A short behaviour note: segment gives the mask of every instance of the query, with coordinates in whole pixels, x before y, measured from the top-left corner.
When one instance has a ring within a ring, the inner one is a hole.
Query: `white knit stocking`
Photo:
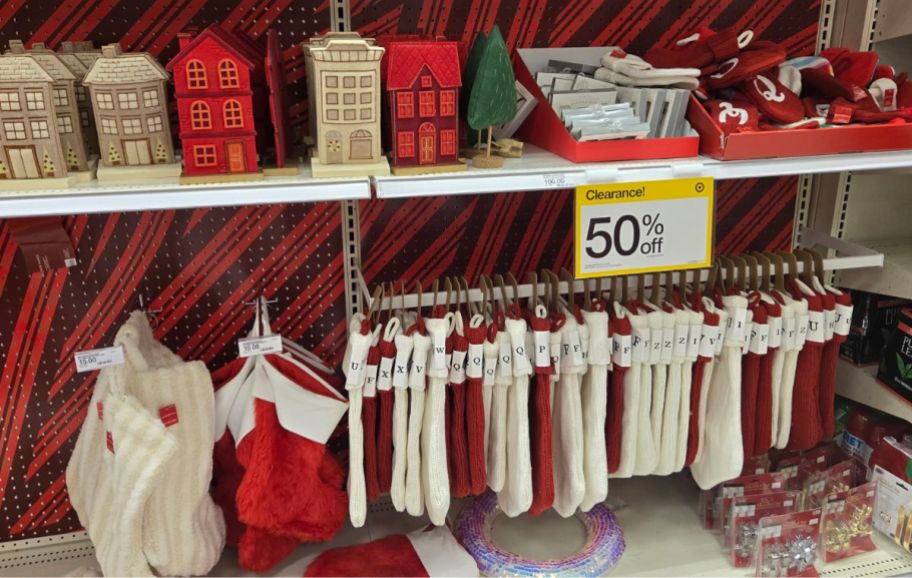
[[[588,356],[589,368],[583,377],[582,390],[583,425],[584,429],[584,457],[585,493],[580,506],[581,511],[588,511],[595,505],[602,502],[607,498],[608,488],[608,469],[606,447],[605,427],[607,403],[607,393],[608,371],[611,360],[611,340],[608,334],[608,313],[603,311],[583,311],[585,324],[588,329]]]
[[[585,494],[586,488],[584,465],[584,442],[583,421],[580,394],[580,374],[582,370],[582,359],[578,325],[572,314],[568,312],[565,323],[560,330],[561,342],[561,371],[556,393],[552,417],[552,449],[555,493],[553,506],[556,512],[563,517],[568,517],[574,514]]]
[[[498,504],[507,516],[514,517],[527,511],[531,505],[533,497],[530,436],[528,414],[529,377],[533,370],[527,354],[526,333],[526,322],[521,319],[506,319],[506,329],[512,349],[513,385],[509,388],[507,404],[506,477],[502,491],[498,495]]]
[[[681,368],[681,403],[679,407],[677,449],[673,471],[677,472],[682,470],[685,466],[689,434],[689,425],[691,411],[699,411],[698,407],[691,408],[691,395],[693,383],[693,366],[699,354],[699,343],[702,332],[703,318],[703,313],[687,309],[688,322],[687,343],[686,353]]]
[[[621,452],[619,465],[617,471],[611,476],[618,478],[628,478],[632,476],[637,462],[637,454],[640,410],[642,386],[641,381],[644,365],[644,356],[648,356],[646,345],[642,340],[648,329],[648,322],[645,315],[638,315],[627,311],[623,306],[615,304],[616,309],[620,311],[622,315],[629,317],[633,332],[631,336],[632,344],[631,363],[624,375],[623,383],[624,387],[624,404],[622,422]]]
[[[408,446],[408,434],[409,402],[408,379],[409,363],[413,347],[413,338],[408,335],[400,334],[395,337],[397,352],[393,371],[394,405],[394,411],[392,432],[393,438],[393,464],[390,494],[395,509],[399,512],[405,511],[406,477]]]
[[[366,518],[367,501],[364,468],[363,424],[361,420],[363,387],[366,377],[366,364],[368,351],[373,340],[373,334],[362,335],[354,322],[349,333],[347,363],[342,367],[346,377],[346,389],[349,395],[348,423],[349,431],[349,474],[348,478],[349,512],[352,525],[357,528],[363,526]]]
[[[656,380],[655,366],[659,365],[661,352],[661,340],[663,321],[663,314],[659,311],[651,311],[645,315],[648,331],[646,339],[646,353],[647,359],[644,363],[640,378],[641,391],[638,420],[636,465],[634,471],[635,475],[651,475],[658,464],[658,449],[656,444],[661,424],[661,408],[664,401],[665,376],[660,376],[660,380]],[[654,414],[653,408],[658,408]]]
[[[450,494],[445,437],[446,386],[449,370],[446,360],[435,354],[435,350],[445,343],[450,324],[449,318],[427,319],[426,326],[431,338],[432,349],[428,365],[427,393],[421,435],[421,474],[425,503],[428,515],[432,523],[439,526],[445,523],[450,501]]]
[[[808,311],[808,300],[794,300],[789,297],[785,297],[785,304],[782,308],[785,331],[783,342],[783,349],[786,349],[784,359],[780,384],[778,424],[775,448],[782,449],[787,446],[791,431],[793,394],[799,354],[803,345],[800,341],[798,327],[807,315]]]
[[[510,338],[506,331],[499,331],[496,338],[496,345],[498,349],[498,358],[490,412],[490,426],[487,462],[488,476],[488,484],[493,491],[498,492],[503,491],[506,478],[507,454],[507,430],[508,392],[513,383],[512,351],[510,344]]]

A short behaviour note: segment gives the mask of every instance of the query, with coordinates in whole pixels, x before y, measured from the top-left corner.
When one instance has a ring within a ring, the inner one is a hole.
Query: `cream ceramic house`
[[[93,177],[94,163],[90,168],[84,139],[79,119],[79,114],[75,84],[75,76],[58,55],[39,44],[27,52],[20,40],[11,40],[8,54],[24,55],[36,61],[53,78],[52,97],[56,118],[55,126],[58,133],[68,173],[73,176],[78,176],[78,180],[87,181]]]
[[[153,179],[178,179],[182,165],[175,160],[167,108],[166,86],[169,76],[163,67],[148,53],[123,53],[117,43],[103,46],[101,55],[92,65],[83,82],[88,87],[98,131],[100,155],[98,181],[139,181]]]
[[[83,85],[83,81],[88,71],[101,54],[100,50],[94,49],[91,43],[85,43],[63,42],[57,54],[63,62],[75,76],[75,87],[79,121],[89,158],[99,155],[98,139],[91,102],[89,98],[87,88]],[[31,49],[35,51],[44,45],[33,42]],[[77,53],[77,47],[88,44],[79,48],[81,49]]]
[[[313,176],[322,177],[389,174],[389,165],[381,150],[380,77],[380,62],[385,49],[375,45],[374,40],[361,38],[356,32],[332,33],[313,39],[303,46],[308,76],[311,134],[315,142],[316,152],[312,157]]]
[[[69,186],[71,181],[68,175],[66,159],[56,127],[57,117],[54,99],[55,78],[33,58],[24,54],[7,54],[0,57],[0,152],[0,190],[17,190],[33,188],[49,188]]]

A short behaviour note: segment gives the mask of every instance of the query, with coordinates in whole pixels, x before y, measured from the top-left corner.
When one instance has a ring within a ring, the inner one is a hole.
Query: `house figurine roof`
[[[411,88],[421,72],[426,67],[442,88],[452,88],[461,86],[461,76],[458,46],[456,42],[442,41],[421,41],[417,42],[396,42],[389,44],[386,64],[387,76],[387,90],[398,90]]]
[[[84,62],[74,52],[52,52],[42,43],[35,42],[31,46],[29,53],[46,53],[55,54],[74,76],[77,80],[81,80],[86,74],[91,64]]]
[[[75,76],[59,57],[53,52],[46,49],[42,50],[43,45],[39,45],[37,50],[33,50],[26,52],[23,44],[21,40],[11,40],[9,49],[4,55],[20,55],[33,59],[51,76],[54,81],[66,80],[75,80]]]
[[[54,78],[34,59],[26,55],[8,54],[0,57],[0,82],[15,82],[30,81],[53,82]]]
[[[227,30],[218,24],[213,24],[194,36],[188,33],[179,34],[181,45],[179,51],[166,66],[169,71],[180,62],[192,54],[193,50],[207,38],[211,38],[228,48],[233,52],[251,68],[255,67],[262,62],[265,57],[265,51],[252,40],[241,33]]]
[[[356,32],[332,32],[320,37],[314,37],[302,46],[308,51],[313,59],[319,61],[380,61],[385,51],[384,48],[377,46],[374,39],[363,38]]]
[[[103,47],[101,55],[92,65],[83,82],[88,85],[95,84],[103,85],[107,84],[116,85],[146,82],[156,80],[166,80],[170,77],[168,73],[149,53],[122,53],[119,44],[110,44]]]

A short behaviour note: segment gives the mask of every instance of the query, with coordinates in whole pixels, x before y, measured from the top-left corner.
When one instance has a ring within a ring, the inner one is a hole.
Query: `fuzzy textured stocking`
[[[550,332],[551,323],[544,315],[544,307],[539,306],[537,313],[531,320],[531,326],[534,338],[534,350],[535,380],[530,384],[531,392],[529,411],[530,419],[533,483],[533,501],[529,511],[533,515],[538,515],[551,508],[554,502],[554,479],[552,447],[551,381]]]
[[[693,391],[693,380],[694,366],[699,356],[699,349],[704,317],[702,311],[687,310],[688,317],[687,346],[684,361],[681,365],[681,402],[679,410],[678,433],[678,447],[675,460],[674,472],[681,471],[687,463],[687,456],[689,441],[689,433],[692,413],[697,411],[697,407],[690,405]]]
[[[766,295],[761,295],[762,305],[767,316],[767,337],[764,351],[762,342],[759,349],[764,352],[760,359],[758,383],[756,422],[753,455],[761,455],[766,453],[773,443],[774,406],[779,401],[773,381],[773,375],[776,355],[781,343],[781,306]]]
[[[675,327],[677,320],[673,310],[661,310],[662,326],[660,334],[660,361],[653,367],[654,381],[654,390],[652,414],[656,417],[653,421],[653,432],[657,454],[657,464],[653,474],[668,475],[673,470],[675,453],[677,449],[677,419],[680,406],[680,361],[675,365],[673,370]],[[657,398],[661,398],[661,402],[657,403]]]
[[[655,415],[657,425],[653,426],[652,406],[664,403],[664,377],[658,385],[661,391],[656,390],[654,366],[660,362],[663,315],[660,311],[652,311],[636,316],[645,318],[646,325],[643,329],[643,361],[640,376],[640,395],[637,419],[637,445],[634,475],[650,475],[658,464],[658,453],[656,445],[656,434],[661,422],[661,411]],[[636,336],[637,326],[634,324],[634,347],[636,350]],[[658,392],[659,400],[653,399]]]
[[[798,358],[804,343],[799,337],[802,333],[799,329],[799,325],[805,327],[804,335],[806,332],[808,304],[806,300],[802,299],[796,301],[786,295],[776,294],[782,300],[783,326],[783,343],[781,348],[783,352],[781,377],[779,381],[779,407],[775,448],[784,449],[788,442],[790,434],[792,417],[792,405]],[[774,384],[776,379],[774,366]]]
[[[649,331],[648,322],[645,315],[639,315],[632,311],[624,310],[626,318],[630,321],[631,333],[631,359],[629,367],[623,374],[623,413],[622,420],[620,461],[613,477],[628,478],[634,475],[634,470],[637,463],[637,454],[641,398],[643,390],[641,380],[641,375],[644,371],[644,360],[647,356],[645,332]]]
[[[395,336],[398,332],[399,326],[399,320],[394,318],[387,323],[384,334],[379,346],[381,357],[377,378],[377,394],[379,405],[377,448],[377,479],[380,493],[389,493],[392,485],[393,449],[393,428],[394,394],[392,390],[392,380],[397,352],[395,344]]]
[[[382,358],[379,346],[379,328],[367,356],[366,378],[364,382],[362,412],[364,459],[364,473],[366,485],[368,502],[374,502],[379,499],[380,489],[378,471],[377,430],[377,392],[376,388],[379,365]]]
[[[758,302],[751,307],[748,312],[748,320],[750,332],[747,336],[747,350],[742,359],[741,421],[742,431],[742,446],[744,458],[753,457],[756,436],[758,401],[760,382],[760,368],[761,360],[766,354],[765,350],[761,352],[761,337],[768,331],[766,309]]]
[[[607,498],[608,488],[608,468],[605,432],[607,404],[608,373],[611,362],[612,343],[609,333],[609,322],[608,313],[604,311],[582,311],[585,325],[588,329],[588,359],[589,367],[583,378],[582,391],[584,446],[585,493],[579,506],[582,511],[588,511],[595,505],[602,502]]]

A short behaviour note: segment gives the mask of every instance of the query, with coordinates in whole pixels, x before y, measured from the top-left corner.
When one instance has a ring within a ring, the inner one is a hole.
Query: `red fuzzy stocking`
[[[378,375],[377,388],[380,408],[379,423],[379,433],[377,443],[377,475],[380,493],[389,493],[392,479],[392,429],[394,398],[392,390],[392,374],[396,353],[395,343],[392,338],[388,341],[382,339],[380,343],[381,363]]]
[[[800,281],[794,281],[791,291],[795,299],[805,298],[808,303],[808,316],[807,337],[798,359],[792,402],[792,416],[790,434],[787,450],[805,450],[813,448],[821,437],[820,418],[820,373],[824,336],[824,317],[821,297],[815,294]]]
[[[606,425],[606,446],[609,475],[617,472],[620,466],[622,442],[622,429],[624,406],[624,377],[629,368],[629,364],[622,363],[620,348],[623,347],[623,342],[630,339],[632,331],[630,320],[626,316],[620,317],[615,314],[615,307],[608,310],[611,315],[610,326],[613,332],[614,346],[617,355],[613,355],[613,364],[610,379]]]
[[[483,324],[477,327],[466,327],[465,332],[468,341],[466,395],[466,417],[467,445],[469,468],[470,489],[471,495],[479,495],[485,491],[487,485],[484,440],[485,421],[483,393],[483,346],[486,329]]]
[[[700,409],[704,393],[703,384],[707,366],[714,359],[714,353],[710,355],[708,350],[704,350],[704,342],[707,337],[702,337],[700,354],[695,363],[691,389],[691,410],[686,459],[685,463],[689,466],[694,462],[700,450],[701,432],[704,426],[700,419]],[[720,319],[719,314],[709,311],[704,311],[704,326],[718,327]],[[704,328],[704,336],[706,335]]]
[[[552,507],[555,493],[553,467],[552,440],[550,347],[549,342],[550,321],[545,317],[533,316],[531,322],[532,330],[535,337],[535,353],[534,361],[536,376],[530,383],[531,391],[529,398],[529,405],[533,482],[533,501],[529,513],[536,516]]]
[[[378,472],[376,382],[377,369],[381,359],[380,346],[372,346],[368,352],[368,383],[365,387],[362,408],[362,419],[364,435],[364,471],[368,502],[373,502],[379,499],[380,489]]]
[[[758,400],[759,378],[761,359],[766,355],[761,355],[757,349],[757,344],[751,347],[753,340],[749,334],[749,349],[742,361],[742,393],[741,409],[742,445],[745,458],[752,457],[754,453],[756,430],[756,420]],[[766,326],[767,320],[766,311],[762,304],[758,303],[751,307],[752,320],[751,324],[752,334],[758,330],[754,327],[759,325]]]
[[[834,436],[835,424],[834,408],[835,404],[835,378],[840,346],[846,340],[852,313],[852,303],[850,295],[842,292],[828,293],[825,297],[825,305],[833,304],[833,313],[829,314],[833,319],[833,332],[832,337],[824,346],[821,364],[820,387],[820,411],[822,435],[822,439],[828,439]]]

